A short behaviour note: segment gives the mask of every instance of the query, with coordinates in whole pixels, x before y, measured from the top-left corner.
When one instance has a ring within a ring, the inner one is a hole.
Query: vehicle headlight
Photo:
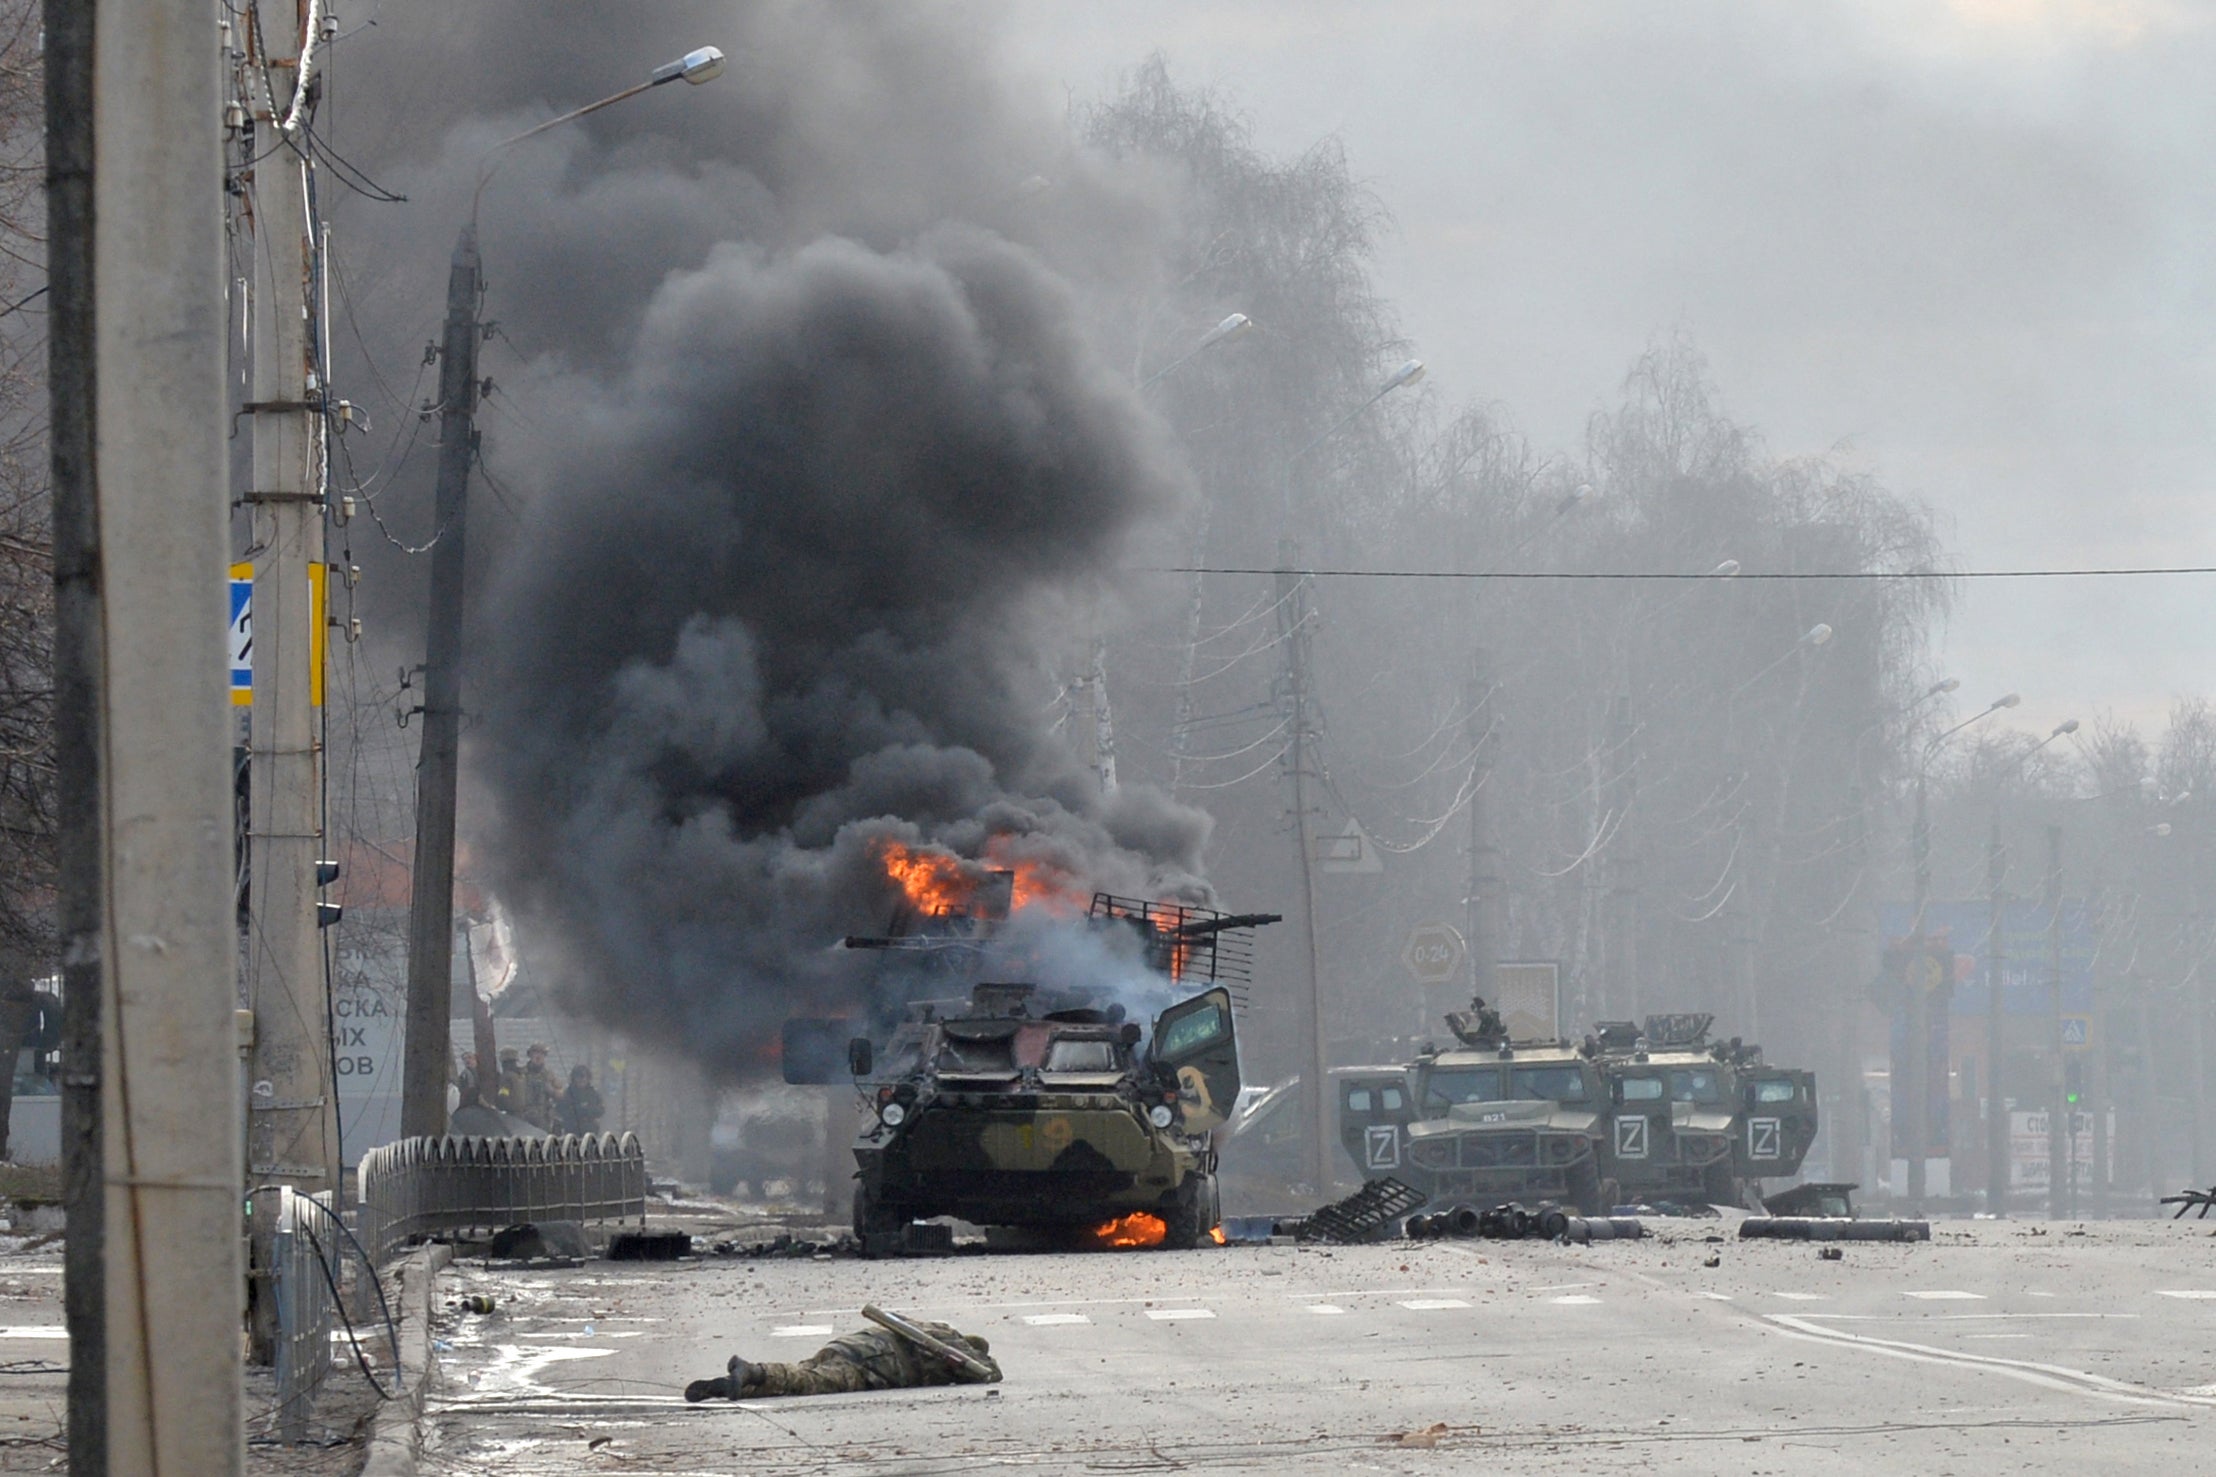
[[[903,1123],[908,1115],[908,1108],[896,1100],[883,1105],[880,1110],[880,1120],[886,1127],[897,1127]]]
[[[1166,1104],[1157,1104],[1148,1110],[1148,1119],[1157,1129],[1165,1129],[1169,1127],[1176,1116],[1172,1108]]]

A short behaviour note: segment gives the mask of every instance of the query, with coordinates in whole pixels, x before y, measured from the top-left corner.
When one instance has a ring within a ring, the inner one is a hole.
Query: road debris
[[[1777,1216],[1750,1217],[1740,1223],[1741,1239],[1797,1239],[1819,1241],[1930,1241],[1931,1233],[1929,1221],[1896,1219],[1856,1219],[1833,1217]]]

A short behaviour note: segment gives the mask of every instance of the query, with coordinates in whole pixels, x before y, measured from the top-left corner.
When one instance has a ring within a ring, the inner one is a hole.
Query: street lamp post
[[[1313,725],[1309,642],[1313,624],[1308,602],[1309,578],[1298,570],[1299,548],[1295,539],[1281,539],[1278,578],[1280,627],[1286,648],[1285,698],[1289,725],[1287,761],[1291,784],[1303,912],[1305,965],[1302,1027],[1310,1123],[1303,1166],[1310,1184],[1319,1195],[1328,1191],[1333,1112],[1328,1075],[1315,879],[1315,817],[1311,799],[1318,734]],[[1284,476],[1284,514],[1289,524],[1293,505],[1294,472],[1301,459],[1359,418],[1387,395],[1422,378],[1426,368],[1421,360],[1410,359],[1397,368],[1369,397],[1288,456]]]
[[[1925,930],[1930,884],[1930,837],[1927,796],[1929,766],[1947,742],[1976,723],[2020,704],[2020,694],[2010,691],[1982,710],[1936,735],[1922,750],[1917,765],[1912,836],[1913,898],[1909,937],[1911,963],[1907,985],[1909,1016],[1909,1082],[1894,1094],[1896,1112],[1907,1109],[1901,1134],[1907,1141],[1907,1194],[1912,1209],[1920,1209],[1926,1196],[1930,1130],[1929,1112],[1932,1081],[1930,1069],[1930,1011],[1933,995],[1951,981],[1951,968],[1933,980],[1924,965],[1929,953]]]
[[[2072,719],[2056,726],[2047,736],[2011,760],[1998,771],[1988,846],[1989,925],[1986,1066],[1988,1211],[1997,1218],[2005,1216],[2008,1199],[2008,1162],[2009,1128],[2006,1099],[2002,1091],[2005,1011],[2005,898],[2002,888],[2008,863],[2001,838],[1999,787],[2046,746],[2079,728],[2078,720]],[[2058,849],[2054,866],[2060,866]]]
[[[476,315],[481,285],[476,213],[485,187],[506,150],[523,140],[669,82],[703,83],[722,73],[725,59],[718,49],[707,46],[655,69],[647,80],[505,139],[489,148],[451,259],[446,319],[440,353],[440,448],[435,495],[435,527],[425,645],[414,859],[412,864],[401,1130],[403,1136],[437,1136],[446,1132],[453,947],[453,874],[461,699],[460,666],[465,575],[467,485],[477,446],[474,417],[479,389],[476,355],[484,333]],[[490,1061],[480,1063],[481,1075],[494,1069]]]

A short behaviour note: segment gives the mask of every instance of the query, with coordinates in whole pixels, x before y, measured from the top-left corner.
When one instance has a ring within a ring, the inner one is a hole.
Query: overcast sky
[[[1251,115],[1264,150],[1287,155],[1335,134],[1398,223],[1379,264],[1384,287],[1448,402],[1500,401],[1544,452],[1570,448],[1652,335],[1682,326],[1709,355],[1727,409],[1783,454],[1833,450],[1933,508],[1962,568],[2216,562],[2207,450],[2216,433],[2206,329],[2216,197],[2207,158],[2216,111],[2216,5],[2130,0],[1040,0],[1010,6],[1005,44],[1016,67],[1077,100],[1100,95],[1152,48],[1165,51],[1179,80],[1217,87]],[[1963,701],[2021,688],[2025,727],[2106,713],[2157,723],[2173,695],[2214,691],[2216,577],[1971,584],[1941,642],[1943,669],[1964,678]]]

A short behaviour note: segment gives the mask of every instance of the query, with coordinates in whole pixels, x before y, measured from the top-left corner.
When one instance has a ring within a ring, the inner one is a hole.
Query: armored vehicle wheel
[[[1191,1175],[1177,1193],[1165,1216],[1167,1230],[1162,1244],[1167,1249],[1192,1249],[1200,1244],[1219,1222],[1219,1204],[1215,1177],[1208,1175]]]
[[[857,1184],[854,1194],[852,1212],[852,1230],[857,1239],[866,1239],[873,1235],[895,1235],[903,1231],[912,1217],[904,1208],[882,1205],[872,1190],[865,1184]]]
[[[1703,1174],[1703,1198],[1714,1207],[1741,1207],[1741,1199],[1739,1183],[1728,1161],[1708,1165]]]
[[[1602,1183],[1596,1163],[1589,1157],[1570,1167],[1567,1176],[1567,1196],[1581,1214],[1588,1217],[1605,1216],[1611,1208],[1603,1199]]]

